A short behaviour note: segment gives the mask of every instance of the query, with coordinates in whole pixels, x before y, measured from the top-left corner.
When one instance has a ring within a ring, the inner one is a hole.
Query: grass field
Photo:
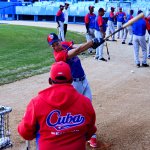
[[[52,51],[48,45],[46,40],[47,36],[50,32],[55,32],[56,34],[56,30],[54,29],[43,28],[37,27],[22,26],[12,25],[1,24],[0,27],[0,85],[1,85],[32,76],[46,72],[48,72],[51,64],[54,62]],[[85,37],[79,33],[71,32],[67,32],[67,40],[72,40],[77,44],[84,42],[85,42]]]

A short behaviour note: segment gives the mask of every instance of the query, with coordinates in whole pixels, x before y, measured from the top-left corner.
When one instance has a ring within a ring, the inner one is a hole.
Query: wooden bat
[[[110,60],[110,56],[107,43],[106,41],[106,46],[108,58],[108,60]]]
[[[106,40],[107,39],[121,30],[131,25],[135,22],[141,18],[145,17],[144,16],[144,13],[140,13],[140,14],[130,20],[126,23],[119,29],[114,32],[108,36],[103,39]]]

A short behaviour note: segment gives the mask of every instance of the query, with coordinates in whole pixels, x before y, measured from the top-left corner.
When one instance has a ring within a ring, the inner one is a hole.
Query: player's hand
[[[95,49],[101,45],[101,44],[105,42],[103,39],[104,38],[96,38],[92,39],[93,44],[92,48]]]
[[[60,26],[59,24],[57,28],[61,27]]]

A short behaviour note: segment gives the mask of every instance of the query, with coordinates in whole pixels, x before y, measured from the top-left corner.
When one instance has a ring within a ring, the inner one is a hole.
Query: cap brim
[[[53,40],[52,42],[48,42],[50,46],[51,45],[54,43],[60,41],[58,40]]]
[[[64,4],[69,6],[71,4],[68,3],[66,3]]]

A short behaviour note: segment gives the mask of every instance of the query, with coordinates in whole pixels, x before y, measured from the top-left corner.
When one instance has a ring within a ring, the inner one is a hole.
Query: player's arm
[[[31,101],[28,105],[26,111],[22,120],[19,124],[18,127],[18,131],[21,136],[26,140],[31,140],[35,138],[36,134],[36,123],[35,114],[33,101]]]
[[[68,59],[69,59],[85,51],[91,47],[93,46],[93,41],[90,41],[86,43],[81,45],[80,46],[69,51],[68,52]]]
[[[110,12],[110,18],[114,19],[115,17],[114,13],[112,12]]]
[[[98,23],[100,31],[103,35],[103,39],[105,37],[105,33],[103,29],[103,21],[102,17],[98,17]]]
[[[58,27],[60,27],[59,20],[61,13],[61,11],[59,10],[56,15],[56,21],[58,25]]]
[[[76,56],[81,53],[85,51],[91,47],[95,49],[103,43],[104,43],[104,40],[101,38],[97,39],[99,38],[95,38],[90,41],[81,45],[76,48],[74,48],[68,51],[68,59],[72,58],[72,57]]]
[[[85,17],[85,19],[84,19],[87,32],[88,34],[89,30],[89,20],[88,13]]]
[[[86,115],[90,117],[90,120],[87,125],[86,139],[87,141],[90,140],[90,139],[94,133],[96,133],[97,128],[96,128],[95,124],[96,120],[96,115],[93,107],[90,101],[89,102],[89,98],[86,104],[86,109],[87,107],[86,111]]]

